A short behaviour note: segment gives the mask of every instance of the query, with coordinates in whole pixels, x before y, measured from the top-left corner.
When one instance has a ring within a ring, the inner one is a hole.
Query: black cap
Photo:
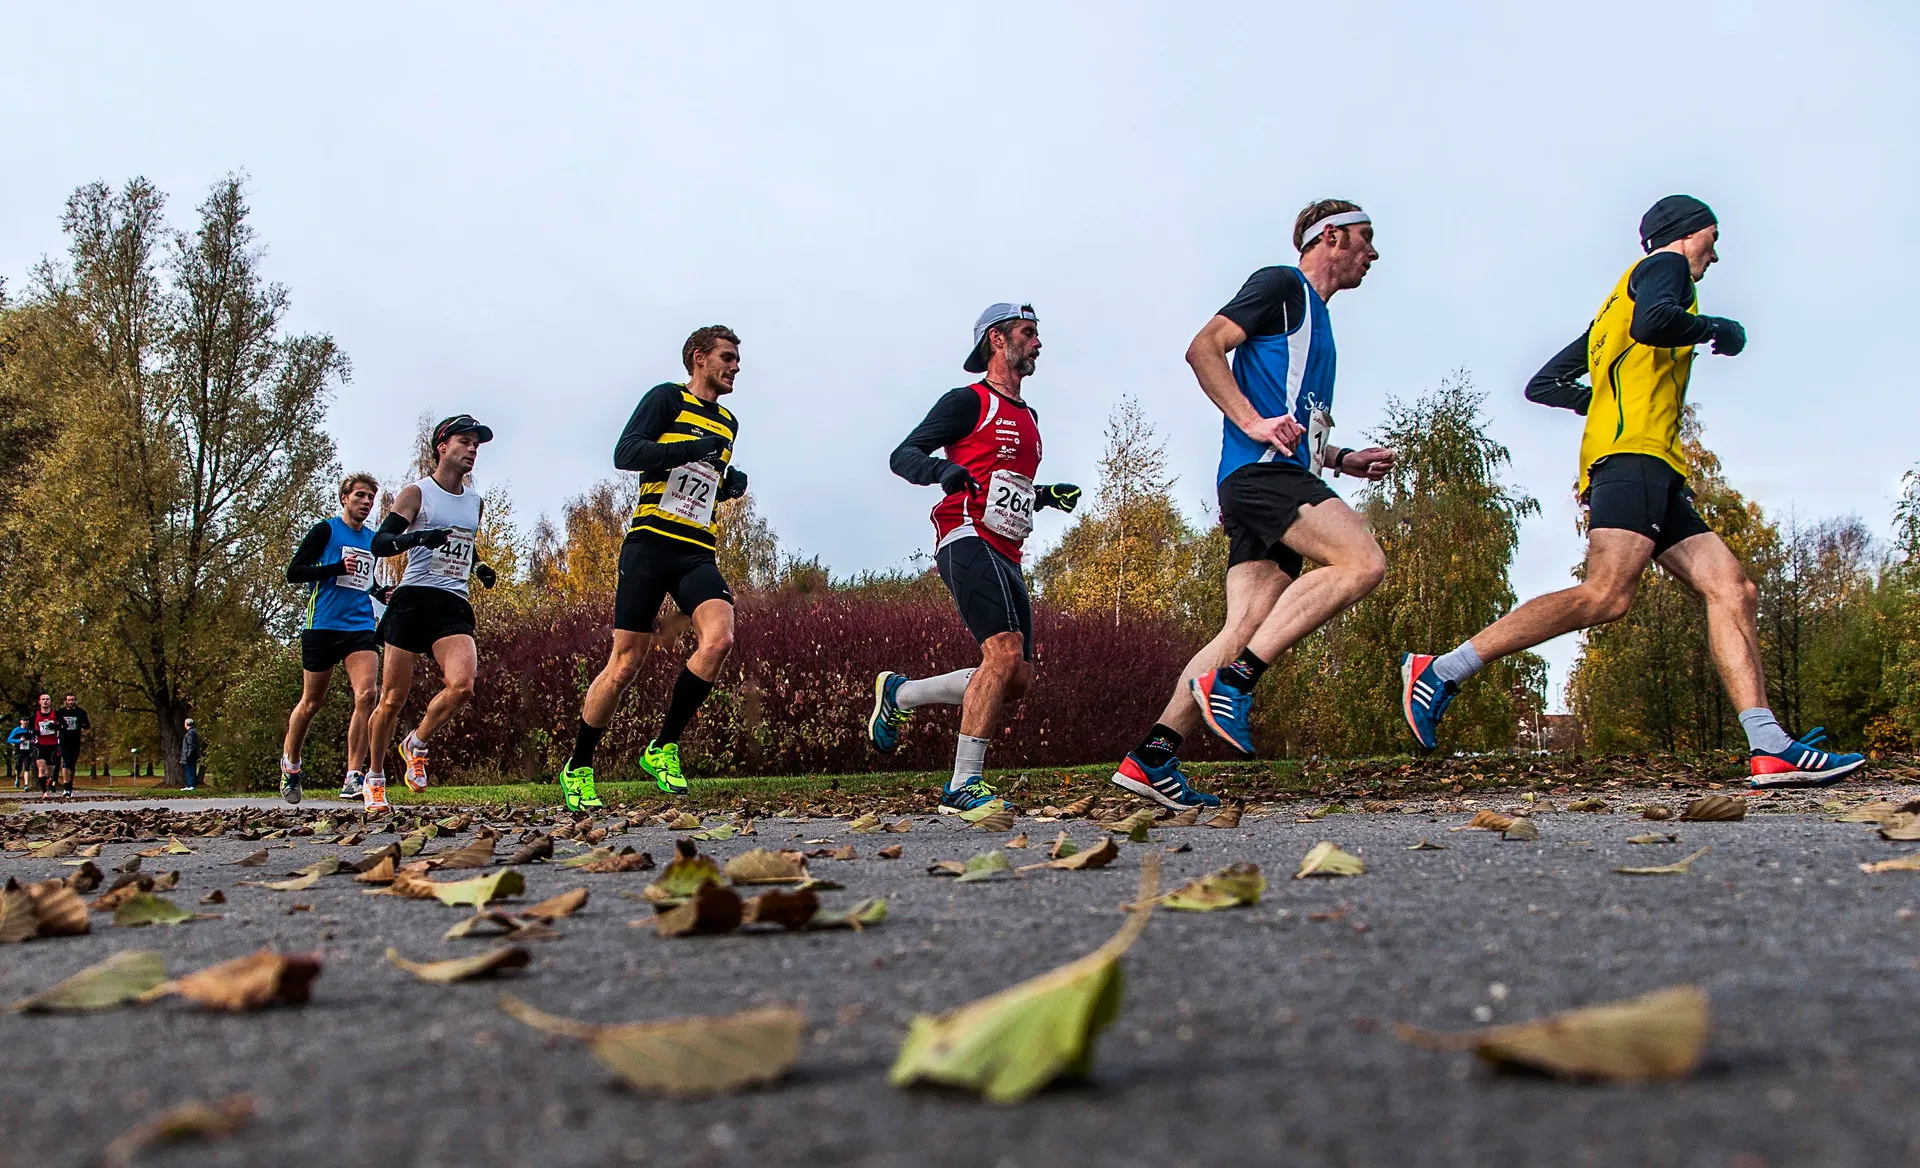
[[[1649,253],[1696,232],[1717,224],[1717,219],[1710,207],[1702,201],[1689,195],[1677,194],[1662,198],[1647,211],[1640,222],[1640,234],[1644,250]]]
[[[432,445],[437,448],[440,443],[453,436],[464,433],[475,433],[480,443],[490,442],[494,436],[492,430],[466,413],[446,418],[436,425],[433,432]]]

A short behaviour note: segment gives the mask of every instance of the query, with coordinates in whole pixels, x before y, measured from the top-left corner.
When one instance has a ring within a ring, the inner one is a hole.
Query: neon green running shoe
[[[599,809],[605,806],[596,793],[594,770],[590,767],[563,768],[560,778],[566,809],[571,812]]]
[[[655,779],[657,787],[661,792],[673,795],[684,795],[689,791],[682,770],[678,743],[659,744],[650,742],[641,760],[642,769]]]

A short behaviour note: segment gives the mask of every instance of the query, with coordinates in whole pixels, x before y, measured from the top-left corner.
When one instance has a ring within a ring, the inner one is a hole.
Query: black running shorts
[[[1687,538],[1712,532],[1695,508],[1694,497],[1683,476],[1659,457],[1630,453],[1610,455],[1597,461],[1590,470],[1588,491],[1583,499],[1589,510],[1589,530],[1620,529],[1634,532],[1653,540],[1655,558]]]
[[[323,629],[306,629],[301,632],[301,653],[303,669],[308,672],[328,672],[355,653],[377,651],[380,641],[375,630],[350,631]]]
[[[80,743],[76,741],[58,743],[58,750],[62,769],[69,771],[76,771],[80,753]]]
[[[46,762],[50,767],[57,767],[59,763],[59,749],[57,744],[45,744],[35,743],[33,747],[33,759]]]
[[[1287,575],[1297,579],[1303,570],[1303,557],[1283,542],[1285,534],[1299,517],[1300,508],[1340,498],[1321,478],[1293,462],[1252,463],[1238,468],[1219,484],[1218,496],[1222,525],[1229,538],[1229,566],[1265,559],[1277,563]]]
[[[699,605],[713,599],[733,604],[734,598],[712,551],[668,539],[651,539],[643,535],[627,539],[621,548],[615,603],[615,629],[652,634],[663,598],[671,594],[682,613],[690,616]]]
[[[1023,639],[1023,658],[1032,660],[1032,618],[1029,598],[1019,566],[975,535],[957,539],[936,550],[936,561],[941,578],[948,588],[968,631],[981,643],[998,634],[1017,631]]]
[[[466,597],[442,588],[417,585],[397,588],[392,594],[389,606],[379,625],[380,639],[386,644],[411,653],[427,655],[438,640],[457,635],[473,636],[475,629],[475,619],[472,607]]]

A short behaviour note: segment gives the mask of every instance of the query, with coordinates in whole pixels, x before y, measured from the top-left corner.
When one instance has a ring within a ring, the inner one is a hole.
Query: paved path
[[[334,853],[311,843],[275,848],[269,868],[219,866],[261,844],[194,840],[198,855],[145,862],[182,871],[178,903],[225,889],[224,918],[137,932],[96,919],[93,935],[0,948],[0,1001],[14,999],[125,947],[158,947],[176,972],[271,945],[324,952],[327,965],[307,1008],[215,1017],[171,1003],[84,1017],[0,1015],[0,1166],[92,1165],[113,1135],[165,1105],[244,1090],[257,1095],[261,1117],[235,1140],[150,1151],[143,1164],[694,1165],[1427,1165],[1892,1165],[1920,1163],[1920,1047],[1913,1040],[1920,872],[1864,876],[1856,865],[1913,847],[1882,842],[1868,828],[1797,815],[1758,815],[1742,823],[1654,825],[1622,815],[1547,815],[1538,844],[1445,829],[1466,816],[1356,815],[1303,824],[1271,819],[1236,830],[1158,829],[1170,880],[1184,880],[1234,860],[1258,860],[1272,883],[1258,908],[1206,915],[1159,913],[1127,961],[1127,1004],[1101,1043],[1094,1080],[1002,1109],[953,1092],[890,1090],[883,1078],[913,1013],[947,1009],[1083,954],[1113,932],[1145,851],[1133,844],[1112,868],[961,886],[924,875],[925,864],[1007,841],[922,816],[908,835],[850,835],[844,821],[761,822],[759,838],[702,845],[716,855],[823,838],[855,846],[859,860],[812,864],[847,887],[830,901],[888,896],[890,921],[866,932],[664,940],[626,923],[651,914],[617,894],[644,886],[650,874],[582,876],[543,865],[525,869],[531,898],[587,883],[593,900],[514,982],[426,986],[381,960],[389,944],[416,960],[473,953],[480,942],[441,940],[457,909],[373,896],[339,876],[296,894],[237,886]],[[1686,981],[1708,988],[1716,1016],[1708,1067],[1688,1082],[1644,1087],[1581,1086],[1493,1073],[1466,1056],[1411,1050],[1392,1035],[1395,1019],[1446,1029],[1516,1019]],[[536,1034],[496,1010],[503,988],[555,1013],[601,1021],[649,1019],[788,1001],[806,1008],[812,1032],[796,1074],[771,1089],[694,1103],[643,1097],[621,1087],[576,1043]],[[1364,854],[1369,874],[1346,880],[1288,880],[1301,854],[1323,838]],[[1707,843],[1715,849],[1685,878],[1613,875],[1615,865],[1666,862]],[[0,873],[37,878],[69,870],[11,853]],[[672,853],[668,833],[652,828],[625,838],[659,858]],[[1676,845],[1632,846],[1625,838],[1657,827],[1680,835]],[[110,845],[99,863],[110,868],[138,845]],[[1023,823],[1038,845],[1057,828]],[[1406,851],[1425,835],[1449,850]],[[872,858],[899,842],[903,860]]]

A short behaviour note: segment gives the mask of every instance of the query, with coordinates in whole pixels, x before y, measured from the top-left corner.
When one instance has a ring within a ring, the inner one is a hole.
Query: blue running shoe
[[[1130,752],[1110,779],[1113,784],[1130,793],[1153,801],[1174,810],[1220,807],[1219,797],[1192,788],[1181,771],[1178,758],[1171,758],[1165,765],[1155,768],[1148,767]]]
[[[1822,726],[1802,735],[1780,753],[1753,751],[1750,756],[1750,789],[1758,790],[1830,786],[1862,768],[1867,760],[1862,753],[1833,754],[1816,748],[1827,737]]]
[[[1437,728],[1441,718],[1460,690],[1456,683],[1442,681],[1433,670],[1434,655],[1408,653],[1403,655],[1401,668],[1403,683],[1403,713],[1420,746],[1429,751],[1437,748]]]
[[[1189,682],[1190,691],[1199,705],[1203,717],[1210,729],[1246,755],[1256,754],[1250,731],[1251,693],[1218,684],[1218,669],[1207,671]]]
[[[940,814],[955,814],[974,811],[994,801],[997,797],[991,787],[979,775],[968,779],[959,789],[948,789],[944,791],[939,808]]]
[[[874,685],[875,697],[873,710],[868,723],[870,739],[874,748],[884,753],[892,753],[898,745],[900,732],[912,715],[910,711],[900,709],[896,703],[896,695],[907,677],[890,671],[883,671],[877,675]]]

